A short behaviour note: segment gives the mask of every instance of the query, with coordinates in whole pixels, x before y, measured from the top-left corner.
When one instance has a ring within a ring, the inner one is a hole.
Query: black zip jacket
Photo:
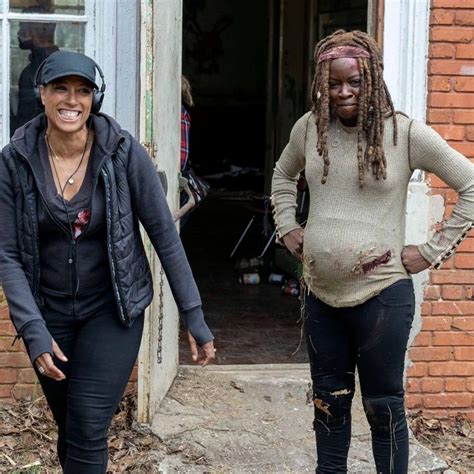
[[[139,229],[141,222],[158,254],[180,312],[187,327],[201,346],[213,338],[203,318],[200,296],[155,168],[144,148],[112,119],[104,114],[91,116],[97,145],[102,155],[95,174],[94,188],[100,178],[105,190],[107,225],[107,250],[112,284],[120,321],[129,327],[151,302],[153,295],[153,284]],[[46,129],[46,116],[40,115],[17,130],[8,145],[3,150],[0,159],[0,268],[0,278],[9,306],[10,315],[18,334],[24,338],[32,361],[45,352],[52,353],[51,337],[45,327],[41,313],[39,247],[37,204],[42,197],[38,183],[41,177],[37,142]]]

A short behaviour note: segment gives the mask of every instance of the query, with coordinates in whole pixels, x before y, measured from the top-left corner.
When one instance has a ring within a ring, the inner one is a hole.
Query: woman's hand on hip
[[[431,264],[422,256],[418,249],[416,245],[409,245],[404,247],[401,254],[402,262],[407,271],[411,274],[415,274],[429,268]]]
[[[291,253],[293,255],[300,260],[302,260],[303,251],[304,235],[304,231],[302,228],[298,228],[286,234],[283,238],[283,243]]]
[[[43,353],[35,360],[35,364],[37,368],[41,375],[46,376],[55,380],[58,381],[64,380],[66,378],[63,372],[54,364],[53,359],[49,353]],[[60,360],[64,362],[68,360],[57,344],[53,338],[52,345],[52,349],[55,356]]]
[[[214,347],[213,341],[209,341],[200,348],[199,349],[195,339],[188,330],[188,339],[192,356],[192,360],[203,367],[207,365],[211,360],[215,358],[215,353],[216,351]]]

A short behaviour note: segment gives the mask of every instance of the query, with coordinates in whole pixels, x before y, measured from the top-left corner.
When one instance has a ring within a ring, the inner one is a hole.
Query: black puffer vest
[[[142,314],[153,298],[153,287],[150,269],[141,238],[138,219],[133,212],[129,184],[127,177],[127,169],[131,144],[131,136],[120,128],[112,119],[102,115],[100,120],[94,120],[95,135],[107,135],[108,150],[101,159],[99,179],[103,179],[106,197],[107,229],[107,241],[108,256],[113,287],[121,322],[127,326],[131,325],[136,317]],[[40,277],[37,202],[40,197],[34,170],[29,160],[28,146],[23,146],[26,140],[30,144],[35,141],[35,137],[25,137],[20,134],[14,136],[10,145],[4,148],[3,155],[10,174],[15,196],[18,244],[25,274],[37,304],[41,307],[39,288]],[[39,115],[37,127],[28,127],[29,133],[44,133],[44,118]]]

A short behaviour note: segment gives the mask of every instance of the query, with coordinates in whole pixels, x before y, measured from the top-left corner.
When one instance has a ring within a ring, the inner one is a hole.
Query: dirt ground
[[[133,423],[136,409],[136,394],[130,393],[124,398],[114,419],[109,438],[110,456],[109,473],[207,472],[242,472],[237,469],[220,470],[214,465],[202,439],[201,446],[175,434],[182,431],[182,427],[168,427],[168,435],[161,438]],[[44,398],[31,402],[0,406],[0,473],[25,473],[44,474],[61,472],[56,461],[55,448],[56,436],[54,424]],[[427,420],[419,413],[410,417],[411,428],[418,442],[428,447],[447,463],[450,469],[435,472],[454,473],[474,473],[474,427],[470,421],[460,416],[451,420]],[[173,405],[185,412],[188,404],[188,415],[202,416],[190,407],[191,400],[198,396],[201,403],[206,404],[206,397],[222,396],[222,389],[235,404],[247,389],[251,396],[251,388],[231,375],[228,385],[216,389],[214,377],[211,373],[197,379],[189,379],[195,376],[181,372],[164,403],[165,411]],[[241,445],[238,449],[242,458],[248,458],[266,443],[255,429],[249,428],[246,432],[235,432],[231,429],[208,430],[209,438],[226,439],[225,449],[229,449],[229,443]],[[290,448],[284,443],[279,443],[277,435],[275,457],[280,456]],[[281,470],[275,469],[260,472],[305,472],[295,465]],[[268,430],[276,421],[270,410],[267,418],[262,418]],[[184,396],[180,388],[192,382],[194,394],[187,390]],[[270,394],[261,403],[270,405],[278,399]],[[179,457],[180,471],[174,471],[165,467],[175,465]],[[290,446],[294,455],[301,451],[302,446]],[[235,466],[239,459],[229,459]],[[247,447],[243,446],[246,440],[252,441]],[[287,402],[293,403],[286,393]],[[359,441],[355,433],[355,445]],[[308,426],[311,420],[307,418]]]

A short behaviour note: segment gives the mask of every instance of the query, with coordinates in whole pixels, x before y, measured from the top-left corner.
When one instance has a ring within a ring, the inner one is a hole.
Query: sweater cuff
[[[281,226],[278,227],[277,232],[277,237],[281,243],[283,242],[282,238],[291,232],[291,231],[303,228],[296,221],[292,223]]]
[[[29,356],[32,363],[43,353],[48,353],[53,355],[52,344],[52,338],[45,325],[44,320],[34,320],[22,328],[21,335],[23,338],[28,351]]]
[[[203,311],[200,305],[199,307],[184,311],[181,314],[187,329],[196,340],[197,344],[200,346],[202,346],[208,342],[212,341],[214,338],[204,319]]]

